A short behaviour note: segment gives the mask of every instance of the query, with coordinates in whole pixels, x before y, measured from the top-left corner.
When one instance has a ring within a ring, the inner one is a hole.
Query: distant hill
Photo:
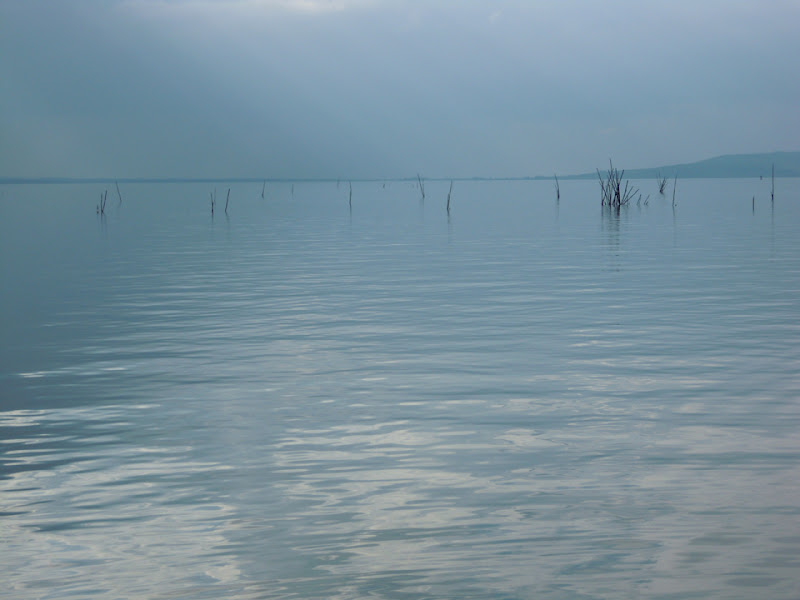
[[[654,179],[659,176],[671,178],[677,174],[678,178],[738,178],[771,177],[772,166],[775,166],[775,177],[800,177],[800,152],[775,152],[773,153],[724,155],[696,162],[641,169],[625,169],[625,177],[632,179]],[[583,174],[560,177],[562,179],[578,179],[597,178],[597,172]],[[624,169],[625,165],[615,164],[616,169]],[[601,173],[609,165],[599,165]],[[545,180],[553,177],[540,177]]]

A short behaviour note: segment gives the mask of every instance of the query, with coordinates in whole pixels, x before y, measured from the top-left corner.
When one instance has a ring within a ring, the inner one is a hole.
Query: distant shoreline
[[[771,177],[773,166],[775,178],[800,177],[800,152],[775,152],[756,154],[724,155],[696,162],[647,168],[627,169],[621,163],[614,166],[625,170],[626,178],[634,180],[677,176],[682,179],[723,179]],[[208,177],[127,177],[123,178],[105,177],[0,177],[0,184],[10,185],[19,184],[62,184],[165,183],[286,183],[294,182],[327,183],[347,181],[368,182],[384,182],[388,181],[417,182],[417,174],[409,176],[401,177],[343,178],[227,177],[212,178]],[[429,181],[522,181],[553,180],[556,175],[562,180],[596,179],[597,172],[576,174],[563,174],[508,177],[479,176],[471,177],[423,177]],[[601,171],[607,166],[603,164]]]

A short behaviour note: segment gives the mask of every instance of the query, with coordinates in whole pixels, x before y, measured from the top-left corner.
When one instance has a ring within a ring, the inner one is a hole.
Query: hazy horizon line
[[[553,180],[557,177],[562,180],[595,178],[596,171],[582,173],[542,175],[497,176],[487,175],[463,176],[424,176],[420,172],[412,175],[381,177],[285,177],[227,176],[215,177],[151,176],[127,177],[96,176],[90,177],[44,176],[0,176],[0,184],[38,184],[103,183],[269,183],[305,182],[314,183],[337,182],[359,182],[416,181],[420,178],[427,181],[505,181]],[[780,155],[797,154],[800,160],[800,151],[775,151],[763,153],[726,154],[688,163],[626,169],[632,179],[644,179],[652,176],[649,172],[661,170],[676,170],[680,168],[692,168],[722,159],[761,158]],[[732,175],[700,175],[690,172],[683,175],[684,178],[751,178],[760,176],[754,174]],[[786,174],[774,173],[778,177],[798,177],[795,173]]]

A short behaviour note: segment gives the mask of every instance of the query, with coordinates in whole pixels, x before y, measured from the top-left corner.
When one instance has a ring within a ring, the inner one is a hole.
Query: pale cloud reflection
[[[15,518],[4,518],[0,527],[5,568],[16,574],[8,594],[51,583],[63,594],[90,595],[89,588],[104,589],[109,596],[127,597],[131,594],[178,589],[200,579],[223,586],[234,585],[242,575],[235,555],[213,552],[227,543],[227,538],[235,529],[237,509],[219,497],[202,500],[190,482],[217,477],[230,469],[223,464],[190,459],[191,445],[130,445],[119,439],[119,430],[158,407],[148,404],[133,405],[9,411],[0,415],[0,428],[10,427],[21,432],[15,437],[1,440],[3,484],[0,500],[0,512]],[[92,565],[91,583],[77,573],[75,565]],[[99,448],[115,448],[113,455],[100,452]]]

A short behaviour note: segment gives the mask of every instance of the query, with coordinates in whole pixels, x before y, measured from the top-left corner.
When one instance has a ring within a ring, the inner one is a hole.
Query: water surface
[[[444,210],[449,182],[427,182],[424,202],[412,182],[355,182],[351,201],[347,183],[274,183],[232,184],[228,215],[222,210],[228,184],[217,185],[217,211],[210,216],[210,184],[122,185],[122,203],[111,187],[105,216],[94,214],[102,185],[3,186],[0,193],[0,560],[6,598],[753,598],[798,598],[800,586],[800,180],[778,180],[774,206],[766,183],[752,180],[680,180],[676,201],[657,195],[655,182],[638,182],[650,200],[618,211],[600,209],[597,182],[563,181],[559,203],[550,182],[455,182],[450,215]]]

